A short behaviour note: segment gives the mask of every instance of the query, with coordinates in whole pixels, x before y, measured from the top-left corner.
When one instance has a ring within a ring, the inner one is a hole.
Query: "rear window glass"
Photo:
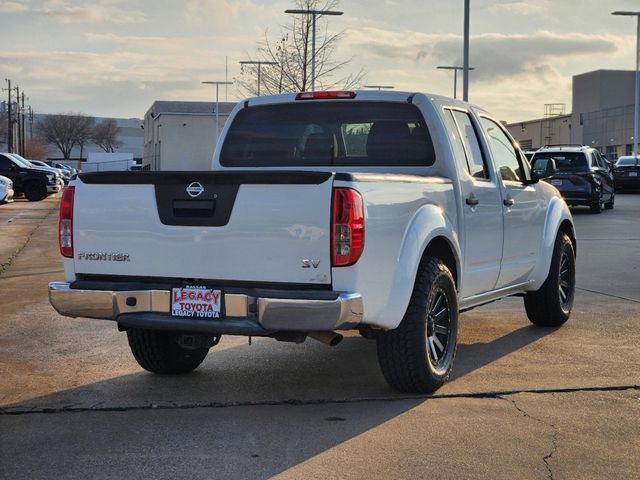
[[[627,166],[636,165],[636,160],[632,157],[627,157],[623,158],[619,158],[616,163],[616,166]]]
[[[557,153],[545,152],[543,153],[536,153],[533,159],[534,164],[539,159],[547,159],[551,158],[554,159],[556,167],[558,171],[583,170],[588,168],[587,160],[584,154],[579,152],[563,152]],[[533,169],[536,170],[535,164]]]
[[[399,103],[338,101],[332,102],[300,101],[296,103],[251,107],[241,110],[235,118],[224,141],[221,153],[221,164],[228,167],[269,166],[429,166],[436,160],[430,134],[423,117],[415,105]]]

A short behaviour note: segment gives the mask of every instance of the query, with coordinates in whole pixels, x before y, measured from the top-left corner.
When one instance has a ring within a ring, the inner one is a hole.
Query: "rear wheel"
[[[47,195],[47,188],[45,184],[41,182],[37,181],[31,181],[25,185],[24,190],[24,194],[26,198],[30,201],[39,201],[44,199]]]
[[[610,201],[605,203],[605,208],[610,210],[614,208],[615,198],[615,193],[612,192],[611,195]]]
[[[435,391],[447,381],[452,371],[457,345],[458,315],[457,295],[454,280],[446,265],[439,258],[425,257],[421,263],[411,299],[403,320],[396,329],[385,332],[377,338],[378,361],[386,381],[397,390],[410,393],[429,393]]]
[[[573,304],[575,289],[575,253],[570,238],[563,232],[559,232],[554,247],[554,251],[547,279],[538,291],[526,293],[524,300],[527,317],[533,324],[541,326],[559,326],[565,323],[569,318]]]
[[[142,368],[154,373],[167,374],[178,374],[191,372],[200,365],[208,354],[209,348],[198,348],[192,349],[182,348],[177,342],[177,333],[160,331],[132,328],[127,331],[129,346],[136,360]]]

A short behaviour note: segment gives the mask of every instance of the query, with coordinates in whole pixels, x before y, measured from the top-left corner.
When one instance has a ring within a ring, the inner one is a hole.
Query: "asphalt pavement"
[[[617,195],[616,208],[595,216],[580,208],[573,210],[578,239],[577,292],[572,319],[559,329],[531,327],[519,298],[508,299],[462,314],[454,378],[433,396],[406,396],[388,388],[377,366],[374,342],[350,335],[334,348],[310,340],[300,345],[259,338],[249,345],[245,337],[225,337],[195,373],[178,377],[153,375],[141,370],[130,354],[126,338],[112,322],[59,317],[47,302],[46,283],[63,279],[62,264],[57,251],[57,195],[37,204],[19,200],[0,209],[0,478],[304,478],[640,478],[640,194]]]

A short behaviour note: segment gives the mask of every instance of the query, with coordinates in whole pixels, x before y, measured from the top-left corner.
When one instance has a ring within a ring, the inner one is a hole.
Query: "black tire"
[[[24,190],[24,194],[26,198],[30,201],[40,201],[47,197],[47,188],[45,184],[41,182],[37,181],[31,181],[25,185]]]
[[[565,323],[569,318],[573,304],[575,291],[575,253],[570,238],[563,232],[559,232],[555,242],[552,260],[548,277],[538,291],[527,293],[524,298],[525,309],[529,320],[534,324],[540,326],[551,326],[556,327]]]
[[[612,192],[611,197],[609,201],[605,203],[605,209],[606,209],[610,210],[614,208],[615,200],[615,193]]]
[[[127,331],[129,345],[134,357],[141,367],[150,372],[162,374],[179,374],[191,372],[199,366],[208,354],[209,348],[185,349],[179,346],[175,339],[177,335],[173,332],[167,332],[132,328]]]
[[[400,324],[396,329],[385,332],[377,338],[378,361],[384,377],[390,386],[402,392],[413,393],[431,393],[443,385],[448,379],[452,372],[457,345],[458,315],[457,294],[454,280],[448,268],[439,258],[425,257],[421,262],[408,308]],[[447,330],[444,334],[445,324]]]

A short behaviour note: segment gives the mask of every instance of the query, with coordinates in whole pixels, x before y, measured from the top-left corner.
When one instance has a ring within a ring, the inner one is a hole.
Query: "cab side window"
[[[481,117],[481,123],[487,137],[493,157],[501,177],[503,181],[518,182],[523,183],[526,179],[525,173],[519,159],[519,155],[508,136],[503,131],[497,123],[485,117]]]

